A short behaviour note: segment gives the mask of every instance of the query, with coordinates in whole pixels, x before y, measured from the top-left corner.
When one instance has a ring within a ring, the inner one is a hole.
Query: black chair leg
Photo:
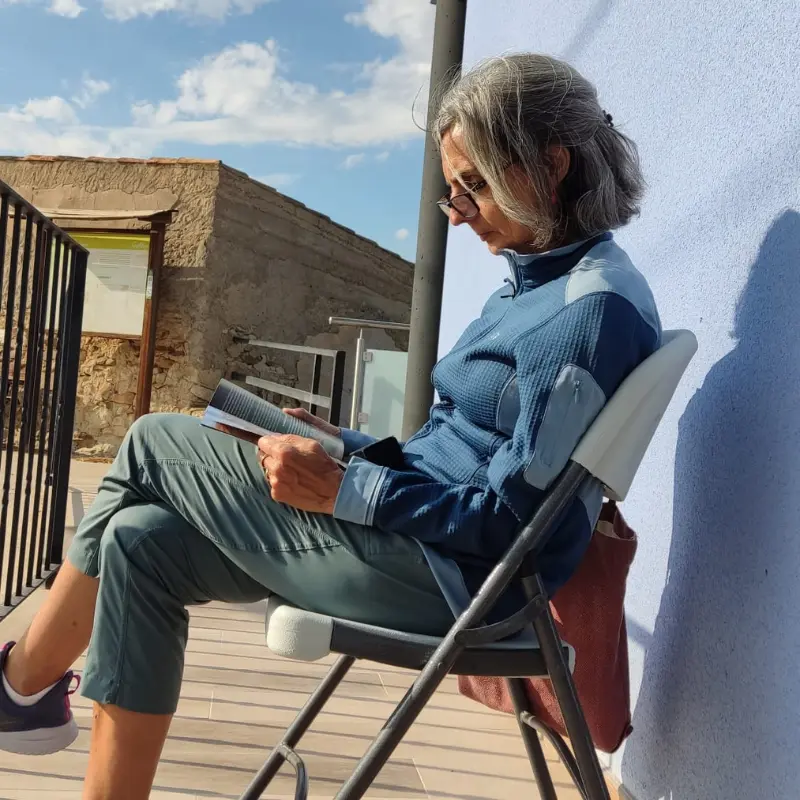
[[[295,770],[297,779],[296,800],[306,800],[308,792],[308,780],[303,762],[294,750],[303,736],[337,688],[356,659],[352,656],[340,656],[326,676],[314,691],[287,730],[281,741],[273,750],[269,757],[251,783],[241,796],[239,800],[258,800],[284,763],[288,762]]]
[[[585,795],[590,800],[610,800],[609,792],[577,693],[555,624],[549,608],[545,608],[535,619],[533,623],[545,663],[564,721],[578,767]],[[539,593],[545,595],[540,577],[536,575]]]
[[[577,763],[568,745],[562,737],[529,712],[524,712],[520,715],[520,719],[544,738],[548,740],[572,778],[573,782],[580,793],[582,800],[588,800]]]
[[[506,681],[515,711],[516,717],[538,789],[542,800],[557,800],[557,795],[542,746],[536,731],[525,723],[522,718],[523,713],[530,712],[529,704],[525,690],[525,681],[519,678],[511,678]]]

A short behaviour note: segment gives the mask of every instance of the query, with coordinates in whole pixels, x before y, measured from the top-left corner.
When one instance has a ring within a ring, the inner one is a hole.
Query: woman
[[[343,472],[314,441],[287,436],[262,439],[257,452],[232,437],[202,428],[192,417],[153,415],[139,420],[131,429],[73,543],[45,604],[20,642],[7,645],[0,656],[0,747],[14,752],[47,753],[69,746],[77,733],[68,705],[73,662],[89,644],[82,691],[96,703],[84,798],[95,800],[147,797],[179,693],[187,631],[186,606],[214,600],[249,603],[274,592],[304,608],[384,626],[432,634],[444,633],[563,467],[581,434],[626,375],[659,345],[660,326],[650,290],[609,234],[634,216],[643,186],[635,148],[599,107],[593,86],[566,64],[543,56],[527,54],[488,60],[448,88],[439,105],[435,128],[450,193],[439,203],[454,225],[467,224],[492,252],[508,259],[512,279],[489,299],[481,315],[437,367],[433,379],[440,398],[423,429],[404,445],[405,469],[393,470],[356,457]],[[585,550],[601,503],[601,487],[593,484],[572,504],[541,555],[538,565],[550,592],[570,576]],[[365,437],[333,426],[351,453]],[[498,613],[512,608],[516,598],[508,595]]]

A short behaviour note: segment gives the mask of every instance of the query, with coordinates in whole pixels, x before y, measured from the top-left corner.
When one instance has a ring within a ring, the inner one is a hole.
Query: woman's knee
[[[137,594],[147,596],[158,605],[182,605],[208,601],[205,591],[197,582],[195,572],[188,564],[197,553],[210,546],[201,534],[182,518],[174,509],[162,504],[140,504],[123,509],[113,516],[100,541],[99,569],[101,579],[118,587],[123,584],[136,587]]]
[[[140,443],[150,443],[155,437],[162,436],[171,432],[178,432],[187,426],[187,422],[197,424],[197,420],[189,416],[173,413],[150,413],[136,419],[128,430],[126,438],[133,442]]]
[[[140,504],[121,509],[112,516],[100,540],[100,567],[101,571],[123,564],[128,565],[134,562],[141,568],[143,551],[153,549],[149,545],[155,537],[168,535],[170,526],[175,522],[174,513],[165,507],[154,504]]]

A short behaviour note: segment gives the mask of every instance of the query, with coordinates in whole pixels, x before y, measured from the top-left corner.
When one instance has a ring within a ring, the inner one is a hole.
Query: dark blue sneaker
[[[32,706],[19,706],[11,700],[0,679],[0,750],[24,755],[46,755],[65,749],[74,742],[78,735],[79,730],[71,712],[69,697],[78,687],[72,685],[74,680],[81,680],[70,670],[45,696]],[[13,642],[5,645],[0,652],[0,675],[4,669],[8,654],[13,646]]]

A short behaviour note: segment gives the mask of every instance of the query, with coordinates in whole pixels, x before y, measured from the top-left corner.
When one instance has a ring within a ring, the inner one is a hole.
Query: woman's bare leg
[[[5,676],[12,687],[22,695],[32,695],[57,682],[88,646],[93,624],[99,581],[84,574],[67,561],[62,566],[44,603],[32,622],[30,628],[10,652],[5,669]]]
[[[126,710],[114,705],[95,704],[89,762],[83,793],[84,800],[148,800],[160,756],[172,717],[168,715],[145,714]]]

